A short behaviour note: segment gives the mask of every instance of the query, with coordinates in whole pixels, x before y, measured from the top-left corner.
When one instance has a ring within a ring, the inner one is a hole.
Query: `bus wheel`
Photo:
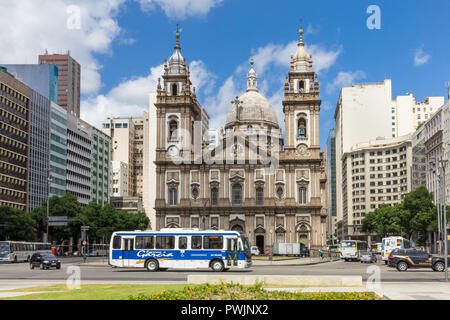
[[[222,272],[224,269],[224,265],[222,261],[220,260],[213,260],[211,263],[211,267],[213,271],[218,272]]]
[[[147,271],[152,272],[154,272],[158,271],[159,267],[159,264],[157,260],[153,259],[148,259],[145,265]]]

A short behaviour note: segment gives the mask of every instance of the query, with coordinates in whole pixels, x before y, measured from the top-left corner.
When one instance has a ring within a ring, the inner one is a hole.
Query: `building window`
[[[278,187],[277,190],[277,195],[279,199],[282,199],[283,195],[283,189],[282,187]]]
[[[307,189],[304,187],[300,187],[299,190],[299,203],[302,204],[306,204],[307,202]]]
[[[197,189],[196,187],[192,189],[192,195],[193,199],[197,199],[199,196],[199,192],[198,187]]]
[[[172,205],[176,205],[177,203],[177,189],[175,188],[170,188],[169,191],[169,204]]]
[[[215,206],[218,205],[218,198],[219,192],[217,188],[212,188],[211,191],[211,205]]]
[[[259,205],[263,205],[264,203],[264,189],[262,187],[258,187],[256,190],[256,204]]]
[[[242,186],[239,184],[237,183],[232,186],[232,204],[234,205],[238,205],[242,204]]]
[[[177,84],[173,84],[172,87],[172,94],[173,96],[177,96],[178,94],[178,89]]]

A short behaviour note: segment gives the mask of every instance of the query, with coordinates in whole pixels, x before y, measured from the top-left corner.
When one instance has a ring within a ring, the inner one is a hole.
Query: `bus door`
[[[123,266],[126,267],[130,266],[134,266],[133,256],[134,244],[134,238],[128,238],[124,237],[122,238],[123,244],[123,251],[122,255],[123,259]]]
[[[238,239],[236,238],[227,238],[227,242],[226,261],[226,267],[231,267],[238,266]]]

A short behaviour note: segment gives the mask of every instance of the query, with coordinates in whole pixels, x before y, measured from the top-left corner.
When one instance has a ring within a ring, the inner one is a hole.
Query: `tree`
[[[428,213],[434,210],[435,206],[433,203],[433,194],[427,190],[427,188],[423,186],[417,188],[413,191],[406,194],[404,199],[401,205],[404,211],[404,215],[401,217],[400,222],[403,230],[406,234],[408,238],[411,238],[412,232],[417,231],[411,222],[412,222],[415,216],[420,213]]]
[[[401,231],[401,227],[399,223],[400,217],[403,213],[403,211],[399,205],[395,206],[391,206],[387,204],[383,204],[372,212],[369,212],[362,221],[362,226],[361,231],[371,233],[375,233],[382,237],[394,234],[399,234]]]
[[[23,211],[6,206],[0,206],[0,223],[4,224],[6,223],[9,227],[0,229],[0,238],[13,240],[20,241],[35,241],[37,236],[36,231],[36,227],[34,219],[27,213],[23,212]]]

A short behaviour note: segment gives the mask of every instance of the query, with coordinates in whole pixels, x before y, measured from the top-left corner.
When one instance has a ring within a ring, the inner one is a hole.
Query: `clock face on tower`
[[[174,157],[178,155],[178,151],[179,152],[177,147],[175,146],[171,146],[171,148],[170,146],[168,150],[168,154],[170,157]]]

